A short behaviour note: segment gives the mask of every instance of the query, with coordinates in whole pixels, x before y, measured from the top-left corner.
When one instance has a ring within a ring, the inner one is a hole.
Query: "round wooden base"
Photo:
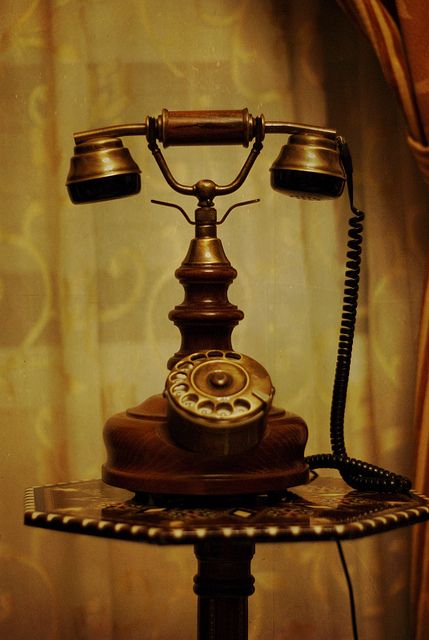
[[[186,495],[212,495],[216,496],[281,492],[288,488],[308,481],[309,470],[304,460],[304,450],[307,439],[307,426],[300,417],[280,409],[271,409],[264,437],[258,445],[243,453],[223,457],[189,451],[178,447],[170,438],[166,424],[166,401],[160,394],[151,397],[137,407],[111,417],[104,427],[104,437],[107,450],[107,461],[102,470],[102,477],[106,483],[140,493]]]

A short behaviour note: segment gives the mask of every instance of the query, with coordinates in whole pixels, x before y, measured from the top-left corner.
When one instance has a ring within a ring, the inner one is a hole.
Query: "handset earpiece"
[[[69,195],[73,204],[82,204],[103,201],[139,194],[141,186],[140,175],[141,171],[128,150],[119,138],[103,136],[86,139],[75,146],[66,183]]]
[[[337,198],[342,194],[346,180],[346,176],[340,155],[340,149],[336,139],[324,135],[312,133],[298,133],[290,136],[287,144],[282,147],[279,155],[271,167],[271,185],[273,189],[286,195],[306,199],[317,200]]]

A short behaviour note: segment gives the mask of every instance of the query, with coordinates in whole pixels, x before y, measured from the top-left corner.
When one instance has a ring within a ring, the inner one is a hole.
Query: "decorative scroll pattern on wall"
[[[130,546],[125,543],[69,537],[22,528],[22,498],[25,486],[98,476],[103,459],[102,424],[109,415],[162,390],[168,357],[178,348],[178,333],[165,316],[183,295],[172,274],[185,255],[191,233],[180,217],[149,204],[150,198],[177,200],[189,211],[189,203],[168,192],[165,183],[141,141],[128,144],[142,168],[143,191],[141,197],[79,208],[69,204],[64,186],[73,131],[158,114],[161,109],[248,108],[252,113],[337,127],[350,143],[355,159],[357,200],[368,215],[361,302],[348,408],[347,435],[351,454],[409,473],[416,341],[428,232],[425,193],[404,144],[391,135],[402,123],[368,46],[334,4],[310,0],[154,2],[3,0],[1,7],[0,108],[5,159],[2,164],[0,377],[2,394],[0,589],[0,636],[11,638],[90,639],[176,638],[179,617],[184,637],[193,637],[195,603],[191,591],[194,562],[191,551]],[[270,140],[238,198],[262,198],[259,207],[239,210],[222,229],[225,251],[240,274],[229,296],[247,315],[233,336],[235,348],[262,362],[275,382],[277,403],[305,417],[310,429],[309,454],[329,448],[327,428],[343,274],[347,202],[308,204],[282,198],[269,189],[268,169],[279,149]],[[349,623],[345,590],[334,547],[302,545],[292,555],[287,545],[258,548],[253,564],[258,588],[251,602],[251,639],[281,640],[299,632],[303,640],[345,636]],[[408,533],[403,532],[346,547],[357,590],[361,633],[367,639],[408,635]],[[191,184],[203,175],[226,183],[241,165],[243,149],[166,149],[178,180]]]

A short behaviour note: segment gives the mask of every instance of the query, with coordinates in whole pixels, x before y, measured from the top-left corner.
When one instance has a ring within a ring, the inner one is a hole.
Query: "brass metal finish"
[[[340,196],[343,190],[346,178],[345,172],[341,162],[339,149],[336,141],[324,136],[307,133],[291,135],[287,145],[283,146],[279,155],[271,167],[271,184],[274,189],[292,196],[311,199],[333,198]]]
[[[307,124],[291,123],[280,121],[266,121],[264,126],[265,134],[287,134],[310,133],[323,136],[328,138],[335,139],[337,135],[336,130],[328,128],[319,127]]]
[[[148,118],[148,122],[149,126],[147,135],[149,143],[149,147],[166,181],[172,189],[184,195],[194,195],[198,200],[199,205],[208,207],[212,206],[214,198],[219,195],[227,195],[234,192],[239,189],[247,177],[252,167],[262,148],[262,142],[264,135],[263,115],[254,119],[254,124],[252,130],[255,129],[255,141],[249,154],[243,166],[237,176],[231,183],[224,185],[218,185],[213,181],[209,179],[203,179],[192,185],[184,185],[178,182],[173,176],[161,151],[156,142],[157,134],[160,125],[157,126],[154,118]],[[195,139],[192,135],[190,139]]]
[[[203,237],[201,233],[203,227],[207,227],[209,225],[221,226],[233,210],[240,207],[260,202],[260,198],[251,200],[238,202],[230,206],[219,221],[217,219],[217,213],[214,208],[206,207],[201,207],[196,210],[195,215],[195,220],[193,221],[182,207],[174,203],[173,203],[152,199],[151,202],[155,204],[177,209],[179,210],[188,223],[194,226],[198,225],[198,229],[196,232],[199,237]],[[215,231],[213,231],[211,236],[215,237]]]
[[[167,378],[165,394],[168,402],[167,424],[170,435],[177,444],[191,451],[215,455],[229,455],[243,452],[255,446],[262,439],[265,428],[266,418],[271,407],[274,391],[269,375],[261,365],[251,358],[231,351],[209,350],[192,354],[176,364]]]
[[[191,241],[188,252],[184,258],[183,265],[189,266],[193,265],[197,266],[202,265],[230,265],[225,253],[220,239],[216,237],[203,237],[201,238],[193,238]]]
[[[184,300],[170,312],[169,317],[178,327],[182,337],[180,349],[168,362],[168,368],[172,368],[182,358],[201,349],[209,349],[232,350],[231,335],[234,328],[243,317],[243,312],[229,302],[227,293],[228,287],[237,274],[236,270],[232,267],[226,256],[220,239],[216,237],[216,210],[212,207],[198,207],[195,212],[195,237],[191,241],[188,251],[181,265],[176,271],[176,276],[185,289]]]
[[[80,132],[74,134],[77,145],[68,178],[67,185],[72,202],[79,203],[110,199],[138,193],[140,186],[139,170],[126,149],[122,148],[117,136],[128,135],[145,135],[152,153],[165,179],[171,188],[184,195],[194,195],[198,200],[200,206],[212,206],[214,196],[231,194],[243,184],[261,150],[265,134],[292,134],[289,144],[285,146],[272,168],[271,182],[274,189],[290,195],[309,198],[336,197],[341,194],[344,182],[337,167],[332,171],[335,164],[336,130],[303,124],[277,121],[266,122],[263,115],[253,117],[246,108],[241,110],[196,111],[169,111],[165,108],[157,118],[147,116],[144,122],[116,125]],[[193,185],[183,185],[174,178],[158,145],[157,140],[166,147],[173,145],[201,145],[240,144],[246,148],[253,139],[254,144],[243,166],[235,179],[230,184],[218,185],[211,180],[201,180]],[[300,150],[294,155],[291,149],[297,146]],[[294,156],[294,165],[289,164]]]
[[[103,467],[103,480],[109,484],[138,492],[154,494],[154,500],[161,494],[175,494],[190,496],[222,496],[258,494],[273,492],[283,492],[290,487],[309,482],[309,470],[304,458],[304,451],[307,439],[307,428],[302,418],[288,412],[273,408],[269,413],[264,436],[257,446],[236,455],[213,455],[211,451],[204,454],[191,451],[176,445],[169,434],[167,426],[167,400],[160,395],[147,399],[140,405],[109,418],[104,429],[104,437],[107,453],[107,460]]]
[[[76,144],[88,141],[94,138],[109,137],[132,136],[138,136],[142,135],[146,137],[148,129],[147,117],[144,123],[125,124],[113,125],[74,133],[74,139]]]
[[[72,157],[66,183],[72,201],[77,204],[94,201],[105,200],[134,194],[140,192],[140,170],[119,138],[104,138],[92,138],[75,146],[75,155]]]
[[[161,114],[155,119],[156,131],[156,138],[166,146],[179,145],[206,144],[241,144],[246,147],[256,135],[256,118],[249,114],[247,108],[240,110],[194,111],[170,111],[163,109]],[[149,129],[148,116],[144,122],[137,123],[112,125],[74,133],[76,145],[95,137],[146,136]],[[265,121],[264,115],[260,115],[264,134],[278,134],[313,133],[336,139],[336,130],[300,123],[293,123],[281,121]]]
[[[273,165],[273,168],[285,168],[299,170],[315,171],[344,178],[345,174],[339,160],[339,152],[335,140],[328,139],[326,136],[305,133],[291,135],[287,144],[282,149],[279,156]]]
[[[212,359],[198,365],[192,373],[191,380],[191,385],[200,389],[203,394],[219,397],[230,396],[241,392],[247,387],[249,380],[248,374],[245,369],[234,361],[219,361],[219,355],[215,357],[216,351],[210,352]],[[228,358],[235,358],[235,354],[232,351]]]

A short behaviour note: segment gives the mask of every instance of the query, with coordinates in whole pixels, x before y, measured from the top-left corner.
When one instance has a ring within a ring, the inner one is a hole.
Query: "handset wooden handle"
[[[240,110],[176,111],[170,111],[163,109],[162,113],[158,118],[158,138],[164,147],[186,145],[228,145],[237,144],[247,147],[255,134],[255,120],[249,113],[247,108]]]

